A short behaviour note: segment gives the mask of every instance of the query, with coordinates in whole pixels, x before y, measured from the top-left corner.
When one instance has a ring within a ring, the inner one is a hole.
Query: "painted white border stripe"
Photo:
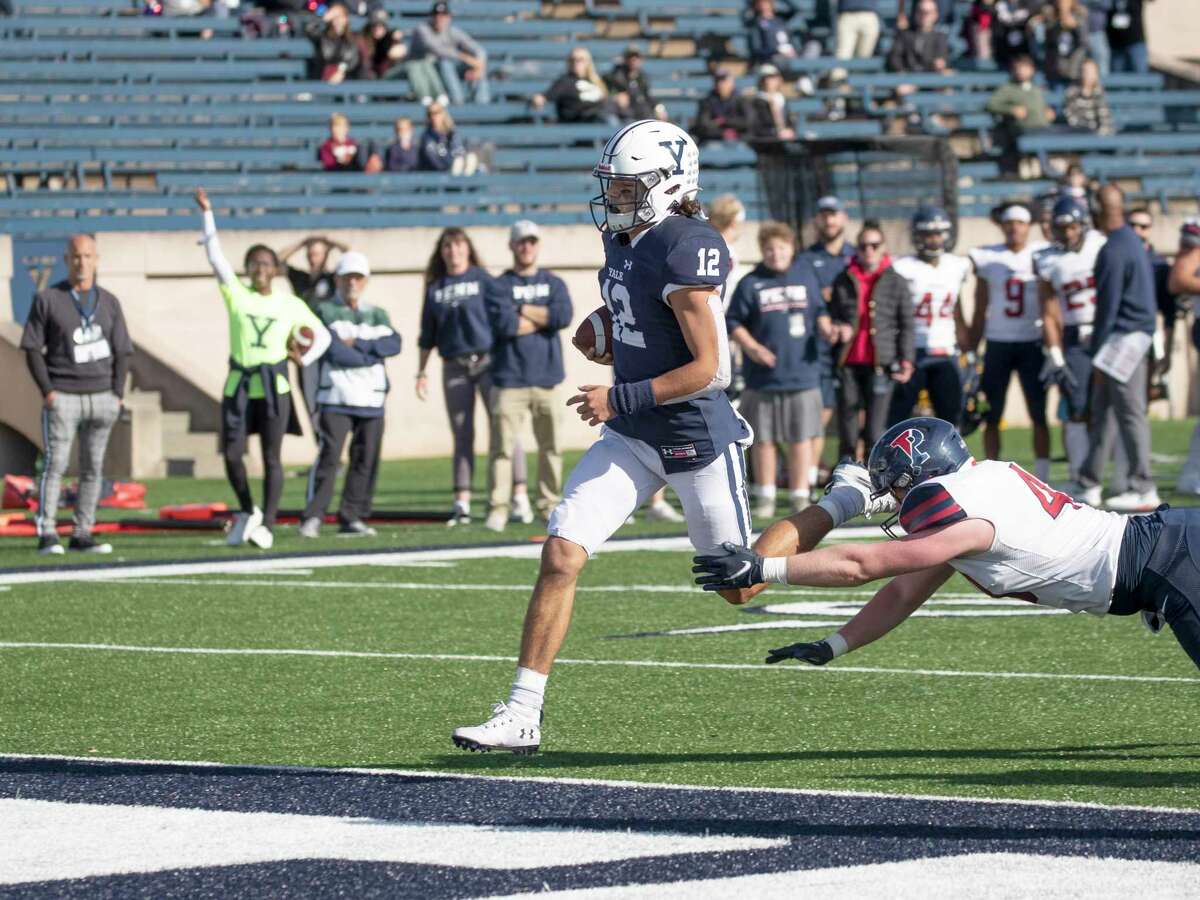
[[[888,674],[945,677],[1060,680],[1075,681],[1200,684],[1200,678],[1192,677],[1097,674],[971,671],[852,666],[823,667],[725,663],[701,663],[681,661],[640,660],[570,659],[556,659],[556,665],[615,666],[650,668],[712,670],[758,670],[811,674]],[[331,650],[293,648],[209,648],[93,643],[2,641],[0,649],[82,650],[86,651],[225,656],[280,656],[365,659],[399,659],[429,661],[492,662],[516,663],[516,656],[469,654],[438,654],[380,651]]]
[[[624,780],[528,775],[502,775],[368,767],[340,767],[131,758],[45,754],[5,753],[0,750],[0,759],[82,762],[170,767],[175,766],[221,769],[244,769],[269,773],[315,773],[335,775],[341,774],[435,780],[495,781],[696,792],[738,792],[779,795],[925,801],[1060,808],[1075,808],[1152,813],[1195,815],[1200,809],[1179,807],[1141,806],[1129,804],[1106,804],[1083,801],[1062,801],[1015,798],[897,793],[885,792],[725,785],[677,784]]]
[[[18,584],[75,581],[102,581],[114,579],[183,575],[202,575],[239,572],[257,574],[277,570],[349,567],[363,565],[401,565],[413,560],[427,561],[507,558],[536,560],[540,555],[542,546],[539,542],[513,545],[481,545],[477,547],[394,551],[368,554],[340,554],[321,556],[301,556],[273,559],[242,557],[231,559],[218,558],[181,563],[158,563],[148,562],[123,566],[63,568],[18,572],[0,572],[0,584]],[[612,541],[602,547],[600,553],[640,551],[693,551],[692,545],[685,536]],[[874,528],[836,528],[825,537],[830,541],[879,538]]]

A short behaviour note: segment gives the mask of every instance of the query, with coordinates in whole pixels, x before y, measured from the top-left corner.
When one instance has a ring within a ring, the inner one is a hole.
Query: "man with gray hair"
[[[36,521],[39,555],[58,555],[64,552],[55,527],[62,485],[75,435],[79,434],[79,488],[75,506],[74,531],[68,546],[74,552],[111,553],[111,545],[94,541],[92,534],[101,487],[102,466],[111,430],[119,417],[132,345],[118,299],[95,283],[99,256],[94,238],[87,234],[70,237],[64,257],[69,278],[37,293],[19,345],[25,351],[28,367],[44,399],[42,422],[44,449]]]
[[[491,431],[489,470],[489,514],[485,524],[491,531],[503,531],[512,511],[524,523],[534,519],[526,496],[518,495],[516,510],[512,493],[514,445],[528,415],[531,419],[538,448],[538,481],[537,510],[546,520],[558,502],[562,484],[562,462],[559,439],[563,403],[555,391],[565,378],[560,331],[571,323],[573,308],[566,285],[560,277],[537,266],[540,232],[535,222],[522,219],[511,226],[509,244],[514,265],[493,281],[485,300],[495,339],[492,356]]]
[[[392,328],[386,311],[362,300],[371,272],[366,255],[350,250],[341,256],[335,274],[336,296],[318,305],[316,312],[333,337],[329,348],[318,364],[320,373],[316,394],[319,455],[310,472],[307,503],[299,530],[300,537],[317,538],[333,492],[339,463],[347,435],[351,435],[349,460],[339,512],[340,535],[370,537],[376,532],[364,521],[370,514],[384,431],[384,407],[389,386],[384,360],[401,352],[401,338]]]

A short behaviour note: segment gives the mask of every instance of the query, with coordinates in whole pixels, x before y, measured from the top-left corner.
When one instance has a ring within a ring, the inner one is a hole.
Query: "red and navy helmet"
[[[917,210],[911,221],[911,240],[918,256],[924,260],[934,259],[952,248],[952,240],[953,222],[941,207],[924,205]]]
[[[1090,216],[1087,208],[1083,201],[1073,196],[1068,195],[1059,197],[1053,207],[1051,217],[1051,228],[1055,244],[1061,248],[1071,250],[1077,250],[1080,245],[1089,225]],[[1080,237],[1074,244],[1068,245],[1065,229],[1077,223],[1081,228]]]
[[[872,449],[868,461],[868,469],[875,495],[880,496],[896,489],[910,489],[931,478],[958,471],[972,457],[955,425],[941,419],[930,417],[914,417],[898,423],[884,433]]]

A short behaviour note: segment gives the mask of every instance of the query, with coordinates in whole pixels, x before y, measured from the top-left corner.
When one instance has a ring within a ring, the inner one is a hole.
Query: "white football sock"
[[[518,667],[516,678],[512,686],[509,699],[509,706],[516,705],[524,708],[521,712],[530,711],[534,719],[538,718],[543,707],[545,687],[549,676],[524,667]]]
[[[820,476],[820,470],[818,465],[811,465],[809,473],[809,482],[810,486],[818,484]]]
[[[1087,424],[1082,422],[1066,422],[1064,426],[1064,442],[1071,480],[1078,481],[1080,470],[1086,459],[1089,450],[1088,429]]]
[[[1047,458],[1037,458],[1035,461],[1035,477],[1044,483],[1048,483],[1050,472],[1050,460]]]
[[[753,495],[764,500],[774,500],[776,496],[776,486],[772,484],[767,485],[753,485]]]

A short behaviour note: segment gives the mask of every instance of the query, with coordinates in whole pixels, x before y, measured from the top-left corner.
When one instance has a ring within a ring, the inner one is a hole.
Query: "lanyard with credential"
[[[98,309],[98,287],[94,284],[90,294],[90,302],[86,307],[75,290],[71,289],[70,294],[81,320],[81,328],[84,335],[89,333]]]

